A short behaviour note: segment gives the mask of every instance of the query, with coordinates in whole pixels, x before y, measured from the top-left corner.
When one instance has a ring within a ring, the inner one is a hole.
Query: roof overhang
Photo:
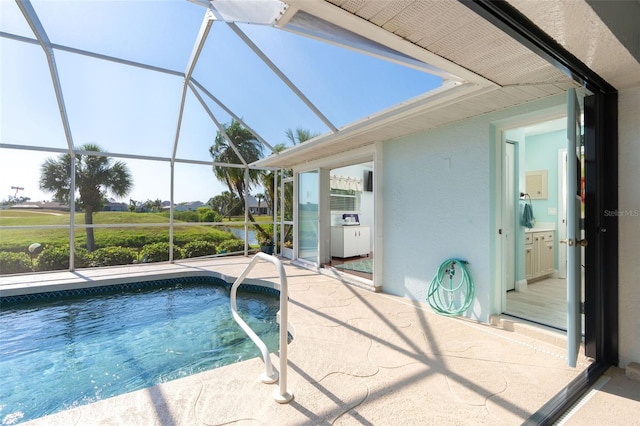
[[[257,0],[246,2],[238,2],[231,0],[210,0],[207,6],[214,10],[215,18],[233,24],[237,22],[251,22],[255,24],[272,25],[281,29],[436,75],[443,79],[443,85],[439,88],[340,128],[329,132],[252,164],[258,167],[290,167],[326,156],[355,149],[397,136],[384,131],[387,126],[453,103],[462,98],[466,98],[498,89],[499,85],[486,78],[411,42],[377,25],[323,0],[289,0],[284,3],[277,0]],[[257,16],[255,11],[264,11],[263,16]],[[252,9],[247,4],[258,6]],[[192,0],[204,4],[204,1]]]
[[[384,130],[392,123],[397,124],[445,106],[454,104],[461,99],[475,96],[495,90],[495,87],[484,87],[471,83],[445,82],[442,87],[420,96],[343,127],[334,133],[327,133],[278,153],[272,155],[253,164],[259,167],[275,167],[290,168],[300,164],[310,162],[320,158],[368,146],[380,141],[393,139],[394,135]]]
[[[371,0],[353,2],[338,0],[288,0],[286,9],[275,25],[280,28],[417,68],[424,64],[423,69],[443,77],[445,81],[442,87],[339,129],[335,132],[325,134],[254,163],[258,166],[291,168],[366,147],[381,141],[389,141],[461,120],[536,100],[558,95],[573,87],[581,85],[534,52],[457,0],[415,0],[401,4]]]

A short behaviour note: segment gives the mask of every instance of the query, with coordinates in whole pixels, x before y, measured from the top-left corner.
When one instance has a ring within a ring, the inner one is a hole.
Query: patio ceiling
[[[384,2],[373,0],[346,0],[304,1],[290,0],[293,10],[301,10],[328,21],[340,21],[343,26],[351,19],[351,25],[372,33],[374,28],[383,30],[393,37],[396,48],[401,44],[421,49],[455,68],[467,70],[465,81],[448,90],[444,89],[396,109],[384,112],[340,129],[338,133],[321,135],[315,139],[259,161],[261,165],[288,167],[332,155],[336,155],[381,141],[387,141],[479,115],[562,93],[568,89],[579,85],[548,62],[475,13],[457,0],[421,0],[397,2]],[[468,78],[469,73],[480,78]]]

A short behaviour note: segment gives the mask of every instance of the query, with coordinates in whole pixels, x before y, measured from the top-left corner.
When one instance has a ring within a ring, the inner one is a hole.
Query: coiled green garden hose
[[[436,313],[447,316],[456,316],[464,314],[471,304],[474,298],[474,284],[473,279],[467,267],[468,262],[456,259],[449,259],[442,263],[432,280],[428,290],[427,301],[431,307]],[[460,273],[460,278],[458,282],[454,282],[454,278],[457,272],[455,267],[458,266]]]

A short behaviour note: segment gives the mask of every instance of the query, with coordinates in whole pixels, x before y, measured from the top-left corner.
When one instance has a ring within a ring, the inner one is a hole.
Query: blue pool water
[[[260,352],[231,317],[228,289],[210,282],[192,284],[174,281],[161,287],[54,300],[4,305],[0,311],[0,424],[5,425],[18,423],[74,407],[258,356]],[[271,352],[278,348],[278,325],[275,320],[279,306],[276,296],[238,291],[238,312],[265,342]]]

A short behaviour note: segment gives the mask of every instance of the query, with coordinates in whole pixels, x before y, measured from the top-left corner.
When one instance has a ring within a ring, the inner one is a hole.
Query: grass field
[[[169,227],[142,226],[133,228],[129,227],[101,229],[94,229],[96,248],[115,246],[137,248],[156,242],[167,242],[169,238]],[[31,243],[68,246],[69,242],[69,231],[66,227],[59,229],[0,229],[0,251],[24,252]],[[70,216],[68,212],[41,210],[0,210],[0,226],[26,226],[70,225]],[[174,221],[174,243],[180,245],[196,240],[210,241],[216,243],[233,237],[231,233],[222,230],[215,226],[198,225],[184,226],[184,222]],[[93,224],[169,224],[169,219],[161,214],[153,213],[107,212],[98,212],[93,215]],[[86,246],[86,233],[84,228],[76,228],[75,235],[76,246]],[[230,222],[225,218],[225,227],[243,226],[244,217],[233,217]],[[75,225],[85,225],[84,213],[75,213]],[[272,221],[272,217],[262,216],[255,219],[260,222]]]

